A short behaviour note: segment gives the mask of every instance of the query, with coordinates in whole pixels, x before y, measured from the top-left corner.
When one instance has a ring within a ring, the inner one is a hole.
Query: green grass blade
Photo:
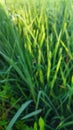
[[[32,101],[31,99],[30,101],[26,101],[20,108],[16,113],[10,122],[6,129],[6,130],[10,130],[18,118],[21,114],[28,106]]]

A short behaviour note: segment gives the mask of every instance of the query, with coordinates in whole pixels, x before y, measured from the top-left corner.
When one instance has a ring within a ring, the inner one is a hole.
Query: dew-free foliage
[[[26,127],[26,130],[69,130],[73,130],[73,102],[72,104],[73,98],[73,1],[71,0],[37,0],[8,0],[0,0],[0,129],[5,130],[6,128],[19,130],[20,129],[24,130]],[[27,107],[24,111],[25,103]],[[23,110],[22,108],[22,104],[24,104]],[[33,101],[30,103],[31,99]]]

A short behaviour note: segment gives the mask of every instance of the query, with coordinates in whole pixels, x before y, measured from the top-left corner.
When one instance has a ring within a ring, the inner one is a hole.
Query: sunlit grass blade
[[[57,77],[57,74],[60,68],[62,57],[62,55],[61,55],[57,64],[55,73],[51,82],[51,89],[53,89],[55,81]]]

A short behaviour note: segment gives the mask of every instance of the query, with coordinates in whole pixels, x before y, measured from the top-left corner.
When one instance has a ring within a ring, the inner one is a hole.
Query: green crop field
[[[73,130],[73,0],[16,0],[0,0],[0,130]]]

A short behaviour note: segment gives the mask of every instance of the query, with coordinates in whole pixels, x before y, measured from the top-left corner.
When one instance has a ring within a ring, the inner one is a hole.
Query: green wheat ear
[[[36,121],[34,124],[34,130],[38,130]]]
[[[45,124],[43,119],[42,118],[41,116],[39,119],[39,125],[40,129],[38,130],[44,130],[44,128]]]
[[[72,74],[71,85],[73,88],[73,76]]]

